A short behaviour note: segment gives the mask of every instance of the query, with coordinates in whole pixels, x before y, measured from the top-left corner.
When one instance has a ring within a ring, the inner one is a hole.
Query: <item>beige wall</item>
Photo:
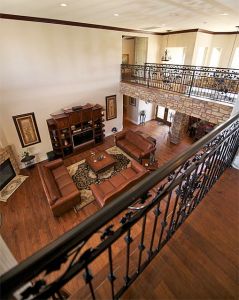
[[[46,158],[45,154],[52,149],[46,124],[46,119],[50,117],[50,113],[58,111],[63,108],[79,104],[92,103],[98,103],[105,106],[105,96],[115,94],[117,95],[117,101],[118,115],[117,119],[106,122],[106,135],[111,134],[111,128],[115,126],[120,130],[122,126],[122,117],[123,101],[119,90],[120,72],[120,66],[122,58],[122,35],[128,34],[123,32],[67,26],[9,20],[1,20],[0,35],[1,42],[0,53],[1,76],[0,97],[1,124],[0,139],[1,144],[12,144],[20,158],[23,151],[11,116],[34,111],[42,142],[31,147],[32,153],[36,154],[39,161]],[[186,53],[185,64],[190,64],[194,56],[194,45],[203,45],[206,35],[202,33],[196,37],[196,33],[185,33],[183,34],[172,34],[169,38],[169,47],[186,47]],[[134,36],[148,37],[148,43],[147,62],[159,62],[164,50],[167,37],[142,34],[129,34]],[[211,46],[224,47],[221,66],[225,66],[235,35],[213,35]],[[239,42],[238,38],[237,47]]]
[[[18,154],[23,152],[12,118],[13,115],[34,112],[38,126],[42,142],[31,147],[33,153],[37,154],[38,160],[44,159],[46,152],[52,150],[46,123],[46,119],[50,117],[50,113],[58,111],[62,108],[85,103],[98,103],[105,106],[105,96],[117,93],[118,118],[110,121],[106,122],[106,134],[111,133],[111,127],[122,128],[122,96],[119,92],[120,69],[122,48],[121,39],[121,34],[117,32],[47,24],[27,22],[10,21],[4,20],[1,25],[1,45],[0,49],[1,67],[1,108],[3,115],[1,122],[8,144],[13,144]]]
[[[233,50],[233,52],[230,61],[229,60],[232,50],[236,35],[234,34],[228,34],[226,35],[213,35],[210,50],[209,57],[210,57],[212,49],[215,47],[217,47],[222,48],[221,55],[218,68],[219,67],[223,67],[227,68],[228,66],[230,69],[231,64],[235,51],[236,47],[239,47],[239,40],[238,36]],[[208,62],[209,64],[209,59]]]
[[[209,59],[210,50],[213,36],[214,35],[205,33],[199,32],[198,31],[197,36],[195,42],[195,44],[192,61],[192,65],[196,65],[196,61],[198,53],[198,51],[200,47],[204,47],[207,48],[207,52],[205,58],[204,66],[208,65]]]
[[[122,39],[122,54],[128,54],[129,56],[129,64],[134,64],[135,48],[135,42],[134,38],[130,38],[132,39]]]
[[[184,64],[191,64],[193,56],[197,33],[195,32],[189,32],[191,33],[175,34],[171,34],[168,36],[166,35],[160,36],[160,54],[158,63],[161,63],[161,58],[164,53],[167,43],[167,37],[168,39],[168,47],[184,47],[185,49],[185,59]],[[169,63],[170,65],[170,60]]]

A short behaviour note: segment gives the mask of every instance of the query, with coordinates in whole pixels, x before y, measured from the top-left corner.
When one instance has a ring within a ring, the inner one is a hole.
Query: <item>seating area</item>
[[[128,154],[131,158],[129,164],[124,166],[101,180],[100,174],[107,172],[110,168],[114,170],[116,162],[113,156],[105,151],[99,153],[95,152],[85,159],[85,163],[92,173],[98,180],[85,188],[91,191],[96,202],[100,208],[106,205],[122,192],[131,187],[150,172],[146,167],[142,165],[142,160],[148,159],[155,153],[156,147],[156,140],[148,135],[140,131],[127,130],[127,131],[119,133],[115,136],[115,142],[118,150],[122,151],[124,159],[129,159],[124,155]],[[38,164],[39,173],[46,197],[54,216],[58,217],[62,215],[66,212],[80,204],[83,200],[81,195],[82,191],[73,179],[74,176],[70,175],[62,159]]]
[[[50,207],[53,213],[56,217],[61,215],[71,209],[80,202],[80,192],[75,185],[66,168],[64,164],[62,159],[57,159],[57,160],[43,164],[38,164],[39,173],[44,191]]]

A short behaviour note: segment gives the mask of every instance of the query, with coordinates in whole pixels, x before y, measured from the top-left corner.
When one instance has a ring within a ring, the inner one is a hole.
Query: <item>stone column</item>
[[[174,116],[173,122],[171,126],[170,141],[171,143],[178,144],[182,139],[186,132],[188,127],[189,117],[189,116],[183,113],[176,111],[175,115]]]
[[[239,113],[239,93],[236,100],[235,99],[235,104],[232,111],[231,116],[232,117],[238,113]],[[238,169],[239,171],[239,147],[232,163],[232,167]]]

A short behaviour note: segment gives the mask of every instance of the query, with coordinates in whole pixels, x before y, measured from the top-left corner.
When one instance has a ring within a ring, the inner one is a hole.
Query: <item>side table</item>
[[[28,155],[24,157],[21,161],[21,162],[25,164],[25,168],[30,168],[34,167],[34,163],[35,157],[34,155]]]
[[[147,170],[151,171],[155,171],[154,170],[158,169],[158,161],[156,160],[152,163],[150,163],[150,159],[142,159],[142,164],[141,162],[142,166],[144,166]]]

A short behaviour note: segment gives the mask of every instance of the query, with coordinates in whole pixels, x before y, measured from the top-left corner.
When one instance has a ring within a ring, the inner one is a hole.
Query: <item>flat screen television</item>
[[[0,166],[0,190],[2,190],[16,175],[16,174],[12,166],[10,159],[5,160]]]
[[[86,131],[74,134],[72,136],[73,147],[76,148],[83,144],[92,140],[93,140],[93,130],[88,130]]]

